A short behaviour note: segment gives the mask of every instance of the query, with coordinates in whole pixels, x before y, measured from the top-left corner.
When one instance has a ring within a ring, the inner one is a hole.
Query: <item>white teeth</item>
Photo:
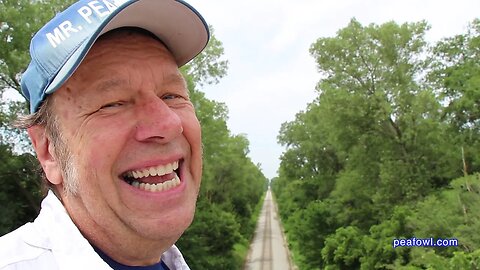
[[[149,172],[151,176],[156,176],[157,174],[157,170],[156,169],[152,167],[152,168],[149,169]]]
[[[166,175],[172,173],[176,170],[178,169],[179,164],[178,160],[174,162],[169,164],[156,166],[157,167],[152,167],[141,170],[136,170],[127,172],[125,176],[132,177],[135,179],[152,176],[159,176]]]
[[[151,167],[140,170],[130,171],[125,174],[127,178],[133,178],[131,182],[129,182],[132,186],[141,190],[152,192],[160,192],[164,191],[169,190],[178,186],[181,182],[178,176],[174,171],[178,169],[179,165],[178,160],[169,164],[161,165],[155,167]],[[141,180],[137,180],[139,179],[152,176],[162,176],[174,173],[174,177],[170,180],[160,183],[155,184],[142,182]]]
[[[169,190],[178,186],[181,182],[178,176],[175,173],[175,177],[173,179],[166,181],[162,183],[155,184],[147,183],[141,183],[137,181],[134,181],[130,184],[134,187],[138,188],[138,189],[147,191],[152,192],[159,192]]]
[[[165,167],[163,166],[158,166],[157,169],[157,174],[160,175],[165,175],[167,171]]]
[[[164,189],[168,189],[166,190],[170,189],[172,184],[171,181],[168,181],[163,183],[164,185]]]

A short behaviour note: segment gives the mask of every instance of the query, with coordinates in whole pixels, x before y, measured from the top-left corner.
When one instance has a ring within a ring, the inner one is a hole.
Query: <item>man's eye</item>
[[[118,102],[114,102],[108,103],[102,106],[101,109],[113,108],[122,106],[123,105],[125,104],[123,102],[117,101]]]
[[[165,100],[170,100],[178,98],[182,98],[181,96],[173,94],[169,94],[165,95],[161,98]]]

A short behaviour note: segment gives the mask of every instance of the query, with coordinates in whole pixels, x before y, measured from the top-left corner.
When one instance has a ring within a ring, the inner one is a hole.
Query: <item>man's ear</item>
[[[47,135],[45,127],[36,125],[27,129],[28,134],[31,140],[38,159],[49,182],[55,185],[59,185],[63,182],[63,178],[60,164],[58,158],[54,152],[54,146],[51,140]]]

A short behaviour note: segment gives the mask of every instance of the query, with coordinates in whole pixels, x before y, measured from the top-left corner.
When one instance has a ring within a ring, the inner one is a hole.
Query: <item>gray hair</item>
[[[64,189],[67,194],[75,195],[78,190],[78,173],[71,152],[65,143],[65,139],[60,130],[60,124],[58,118],[53,109],[54,99],[52,95],[48,95],[40,107],[38,111],[32,114],[20,116],[15,121],[14,126],[21,129],[27,129],[36,126],[41,126],[45,128],[45,136],[49,137],[54,147],[54,152],[55,156],[58,160],[64,179]],[[49,189],[57,192],[55,187],[47,178],[45,173],[42,168],[42,189],[45,193]]]

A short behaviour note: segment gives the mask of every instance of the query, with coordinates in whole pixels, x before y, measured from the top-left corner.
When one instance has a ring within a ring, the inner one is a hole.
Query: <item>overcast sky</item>
[[[294,120],[297,112],[305,109],[307,104],[315,98],[315,86],[319,79],[314,60],[308,53],[309,46],[319,37],[332,37],[354,17],[365,26],[371,23],[380,24],[392,20],[398,23],[426,20],[432,27],[427,36],[428,40],[433,41],[458,34],[465,33],[468,23],[480,16],[480,0],[458,0],[454,1],[436,0],[327,0],[245,0],[237,1],[215,0],[186,0],[202,14],[208,23],[214,27],[216,36],[223,44],[225,51],[224,58],[229,61],[228,75],[217,85],[203,89],[208,98],[225,103],[229,109],[229,118],[228,125],[233,134],[245,134],[250,142],[250,156],[255,163],[260,163],[263,172],[269,178],[276,177],[279,164],[279,158],[284,150],[277,142],[277,137],[281,123]]]

